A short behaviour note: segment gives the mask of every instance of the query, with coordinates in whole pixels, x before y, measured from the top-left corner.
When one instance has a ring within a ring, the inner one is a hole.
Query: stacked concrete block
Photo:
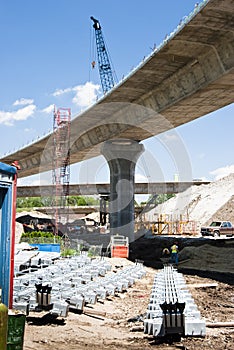
[[[53,302],[53,308],[50,313],[58,317],[67,317],[68,315],[69,309],[69,305],[65,301],[61,299],[58,299]]]
[[[144,321],[144,332],[155,337],[160,337],[172,334],[179,334],[185,336],[205,336],[206,329],[205,322],[202,318],[192,297],[187,288],[182,274],[178,273],[176,269],[171,265],[166,265],[164,269],[156,274],[153,285],[150,299],[146,315],[146,319]]]
[[[82,311],[84,307],[85,303],[85,300],[83,295],[81,294],[75,294],[77,295],[73,295],[70,299],[70,300],[69,304],[71,309],[81,310]]]
[[[100,299],[104,299],[109,295],[115,295],[115,293],[120,293],[126,290],[134,284],[137,279],[142,278],[145,274],[143,264],[136,263],[135,265],[125,267],[116,273],[111,272],[112,266],[105,258],[91,259],[85,254],[71,258],[57,260],[43,268],[39,268],[32,272],[27,271],[27,274],[15,277],[14,288],[14,308],[22,308],[27,306],[29,311],[36,310],[50,310],[51,313],[58,316],[65,317],[70,309],[83,310],[85,304],[95,304]]]
[[[43,266],[47,266],[53,264],[54,261],[60,257],[60,254],[55,252],[41,252],[37,250],[30,250],[28,251],[24,250],[20,250],[15,254],[14,263],[14,274],[17,278],[17,276],[24,275],[25,273],[32,272]]]

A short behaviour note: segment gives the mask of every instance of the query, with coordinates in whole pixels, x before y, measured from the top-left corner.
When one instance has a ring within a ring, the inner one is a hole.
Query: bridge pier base
[[[102,226],[106,225],[107,221],[107,209],[106,202],[109,201],[109,196],[105,195],[101,195],[100,200],[100,223]]]
[[[106,159],[108,163],[110,171],[110,190],[109,213],[109,217],[111,234],[119,234],[129,238],[129,242],[134,241],[134,196],[135,174],[135,166],[138,159],[144,150],[144,146],[136,141],[128,139],[117,139],[115,140],[111,140],[104,142],[101,152]]]

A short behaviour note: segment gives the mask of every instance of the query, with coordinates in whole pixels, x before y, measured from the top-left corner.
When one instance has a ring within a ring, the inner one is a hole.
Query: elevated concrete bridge
[[[133,237],[134,225],[134,180],[135,164],[145,148],[139,142],[146,139],[194,120],[234,102],[234,0],[205,0],[187,20],[178,27],[174,34],[170,37],[135,69],[129,76],[115,87],[98,102],[87,110],[74,118],[71,124],[71,143],[70,156],[71,164],[103,154],[110,168],[110,225],[113,233],[122,233],[128,235],[131,242]],[[17,159],[20,163],[21,167],[19,178],[43,172],[52,169],[54,153],[53,135],[49,135],[21,150],[0,159],[0,161],[10,164]]]
[[[161,47],[157,49],[124,80],[115,87],[98,102],[86,111],[74,118],[71,124],[71,164],[100,155],[100,147],[106,140],[124,138],[140,141],[196,119],[234,102],[234,0],[211,0],[204,3],[195,15],[188,19],[186,23],[180,26],[174,36],[165,41]],[[28,176],[51,169],[53,156],[53,137],[49,135],[40,140],[14,153],[5,156],[0,161],[10,164],[17,159],[22,167],[18,177]]]
[[[184,191],[188,188],[194,185],[198,186],[204,184],[209,184],[209,181],[195,181],[191,182],[168,182],[146,183],[135,183],[135,194],[174,194],[179,193]],[[100,184],[70,184],[69,189],[69,193],[71,196],[88,195],[110,195],[110,184]],[[17,186],[17,197],[32,197],[51,196],[52,193],[54,193],[52,185],[46,186]]]

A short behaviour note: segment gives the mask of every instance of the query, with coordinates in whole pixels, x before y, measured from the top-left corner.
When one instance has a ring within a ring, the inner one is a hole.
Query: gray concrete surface
[[[71,164],[100,155],[100,147],[104,141],[115,138],[125,138],[140,141],[193,120],[232,103],[234,99],[234,38],[233,27],[234,19],[234,0],[211,0],[184,26],[182,25],[174,36],[165,42],[159,50],[155,50],[140,66],[92,107],[73,119],[71,127]],[[39,141],[1,159],[0,161],[10,164],[15,160],[19,160],[21,167],[19,177],[27,176],[51,169],[53,154],[53,137],[49,135]]]
[[[185,191],[189,187],[195,185],[209,184],[209,181],[194,181],[192,182],[164,182],[142,183],[135,183],[135,194],[174,194]],[[73,196],[74,195],[97,195],[95,194],[109,195],[110,191],[110,184],[105,183],[101,184],[100,183],[94,184],[88,183],[90,184],[69,184],[69,194]],[[52,185],[40,186],[17,186],[17,197],[31,197],[50,196],[53,191]]]

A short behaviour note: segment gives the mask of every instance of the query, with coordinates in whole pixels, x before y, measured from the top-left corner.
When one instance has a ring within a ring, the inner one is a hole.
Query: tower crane
[[[98,60],[99,71],[102,88],[104,94],[108,92],[115,84],[113,73],[105,44],[101,28],[99,21],[92,16],[89,18],[94,22],[93,27],[95,31],[96,44]],[[92,66],[94,67],[96,62],[92,62]]]

